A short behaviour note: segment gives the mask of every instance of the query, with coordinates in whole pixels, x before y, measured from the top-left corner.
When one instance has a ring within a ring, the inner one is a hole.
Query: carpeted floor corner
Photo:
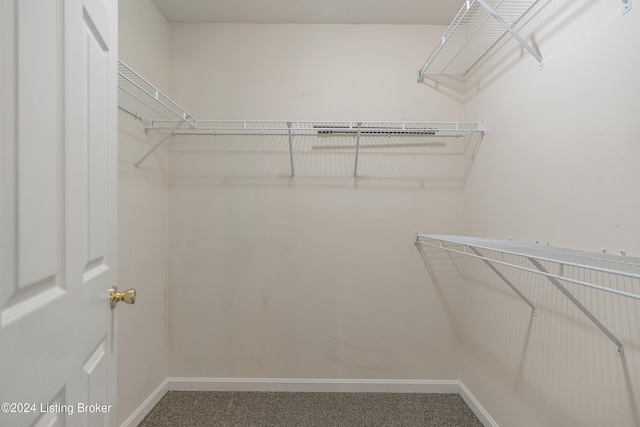
[[[286,392],[195,392],[169,391],[138,426],[145,427],[172,426],[314,426],[320,427],[345,426],[398,426],[453,427],[482,427],[481,423],[458,394],[384,393],[308,393]]]

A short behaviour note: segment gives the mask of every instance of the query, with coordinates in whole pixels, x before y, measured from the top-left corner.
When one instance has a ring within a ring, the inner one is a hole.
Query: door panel
[[[55,298],[61,292],[54,292],[55,287],[61,288],[64,282],[60,275],[59,247],[61,243],[59,204],[62,178],[61,159],[58,154],[62,146],[61,129],[62,77],[57,66],[41,68],[42,60],[56,65],[60,60],[62,50],[61,5],[58,1],[46,2],[37,14],[27,12],[24,4],[17,3],[16,20],[17,45],[16,68],[20,74],[16,87],[14,126],[16,130],[14,139],[4,142],[12,145],[15,166],[15,212],[20,221],[15,221],[15,275],[8,300],[3,309],[5,320],[16,320]]]
[[[87,392],[83,401],[87,403],[87,407],[78,408],[79,411],[83,410],[87,417],[87,421],[86,425],[95,426],[103,426],[107,425],[108,408],[103,407],[108,404],[108,400],[107,391],[103,385],[108,383],[109,368],[108,355],[108,342],[106,336],[90,355],[83,365],[83,371],[86,383],[86,388]],[[106,410],[103,413],[102,409]]]
[[[88,70],[85,90],[88,94],[87,101],[87,122],[89,123],[87,139],[88,163],[87,177],[88,187],[88,241],[86,259],[85,277],[89,277],[106,269],[105,261],[107,196],[107,177],[106,173],[108,154],[108,117],[107,110],[109,106],[108,91],[108,51],[89,16],[85,12],[84,17],[86,36],[86,69]]]
[[[116,271],[116,129],[117,3],[98,0],[0,0],[0,202],[0,402],[15,404],[14,410],[0,411],[0,425],[23,426],[36,425],[115,426],[115,311],[109,308],[109,289],[114,283]]]
[[[61,131],[62,77],[57,66],[42,67],[42,63],[59,64],[62,56],[61,1],[45,2],[36,14],[30,11],[27,2],[18,2],[18,67],[19,73],[18,86],[17,121],[18,133],[15,141],[17,154],[18,214],[20,220],[18,226],[18,286],[20,290],[45,281],[53,286],[57,282],[59,231],[58,201],[60,197],[59,186],[61,179],[60,159],[58,153],[62,145]]]
[[[45,412],[41,412],[34,424],[37,427],[64,427],[64,418],[68,410],[69,410],[64,399],[64,390],[62,390],[50,401],[46,403],[45,410]],[[54,410],[47,411],[51,408]]]

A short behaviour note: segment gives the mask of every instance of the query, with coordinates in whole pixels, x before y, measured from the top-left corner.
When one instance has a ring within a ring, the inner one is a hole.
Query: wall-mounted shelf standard
[[[640,294],[625,291],[585,280],[582,275],[570,274],[568,270],[589,271],[640,280],[640,258],[567,249],[544,245],[453,235],[421,234],[415,233],[415,244],[421,247],[430,247],[481,260],[524,300],[535,311],[535,306],[497,269],[496,265],[506,266],[546,277],[616,345],[617,355],[624,355],[623,344],[586,308],[575,297],[561,282],[571,283],[626,297],[640,300]],[[527,261],[532,265],[529,267],[510,261],[514,257]]]
[[[296,180],[294,140],[310,142],[303,149],[305,154],[313,152],[353,154],[353,182],[358,181],[358,164],[362,153],[381,155],[385,154],[406,155],[460,156],[463,179],[466,177],[479,143],[486,132],[486,122],[334,121],[224,121],[198,120],[128,66],[120,61],[118,75],[119,109],[143,123],[146,132],[153,131],[161,136],[141,158],[133,164],[135,170],[163,144],[172,142],[205,141],[222,144],[230,152],[229,145],[233,136],[280,136],[283,143],[287,145],[290,165],[290,176],[292,181]],[[333,137],[336,143],[326,143]]]
[[[541,54],[522,38],[515,29],[524,17],[540,0],[466,0],[457,15],[442,36],[439,42],[418,72],[418,82],[427,74],[467,75],[474,66],[508,33],[530,53],[536,60],[540,69],[545,65]],[[631,0],[623,0],[623,13],[627,13],[631,7]]]

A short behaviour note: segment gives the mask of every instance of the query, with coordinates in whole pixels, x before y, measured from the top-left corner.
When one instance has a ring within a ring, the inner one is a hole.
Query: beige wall
[[[538,72],[536,62],[511,41],[475,75],[470,83],[465,113],[469,117],[485,116],[490,126],[464,190],[464,232],[470,235],[539,242],[599,252],[605,246],[611,254],[625,248],[629,256],[640,256],[640,199],[638,195],[640,148],[638,141],[640,102],[640,79],[636,76],[640,61],[640,14],[636,8],[623,17],[617,1],[585,2],[552,1],[530,23],[533,39],[547,61],[544,70]],[[615,356],[613,343],[567,301],[548,281],[511,270],[503,270],[539,308],[538,316],[531,320],[529,308],[481,264],[466,262],[463,272],[467,277],[462,308],[457,314],[464,334],[461,362],[461,379],[500,425],[537,426],[640,426],[640,302],[569,286],[580,300],[615,333],[625,346],[626,357]],[[640,293],[640,283],[593,275],[588,279]]]
[[[166,178],[166,153],[150,157],[135,174],[132,165],[149,149],[149,142],[143,133],[141,124],[120,111],[119,116],[119,194],[118,233],[119,269],[118,285],[122,290],[134,286],[139,293],[135,306],[118,305],[118,425],[127,419],[167,377],[168,369],[167,295],[167,273],[168,227],[167,214],[168,192]],[[120,2],[119,17],[120,58],[164,91],[168,86],[168,25],[164,18],[148,0]]]
[[[199,119],[310,120],[386,120],[453,121],[461,119],[463,105],[426,86],[416,84],[416,72],[424,57],[425,51],[445,28],[437,26],[333,25],[204,24],[171,24],[171,88],[177,103],[189,106],[189,112]]]
[[[399,169],[392,178],[372,169],[356,186],[351,180],[353,153],[331,157],[316,153],[297,165],[298,182],[289,182],[287,151],[271,152],[274,146],[286,147],[286,139],[238,138],[235,142],[251,151],[260,143],[267,154],[219,152],[220,140],[174,145],[170,152],[170,377],[420,379],[457,379],[456,340],[411,239],[415,230],[461,231],[462,190],[441,177],[449,171]],[[442,28],[372,26],[284,25],[171,25],[171,86],[177,102],[187,105],[196,117],[221,119],[456,120],[463,116],[462,103],[415,82],[415,72],[424,52],[424,40],[434,40]],[[388,163],[404,162],[389,156]]]
[[[458,378],[455,341],[433,289],[427,285],[425,271],[411,241],[412,230],[430,226],[456,231],[460,220],[452,211],[461,208],[460,192],[451,190],[353,188],[347,179],[345,185],[288,185],[285,177],[282,184],[237,186],[221,183],[200,185],[172,183],[170,211],[170,328],[171,334],[170,375],[180,377],[452,379]]]
[[[165,93],[169,93],[169,25],[164,17],[150,0],[120,1],[119,18],[119,37],[121,38],[119,48],[119,59],[131,67]]]

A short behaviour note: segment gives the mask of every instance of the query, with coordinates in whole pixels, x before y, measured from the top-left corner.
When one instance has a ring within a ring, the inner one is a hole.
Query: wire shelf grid
[[[356,121],[196,120],[185,110],[120,60],[119,65],[119,109],[144,123],[144,130],[156,136],[151,148],[133,165],[135,171],[162,145],[167,144],[171,151],[183,153],[201,151],[211,157],[215,152],[222,156],[242,156],[287,154],[291,179],[295,180],[296,163],[301,163],[303,174],[306,166],[313,165],[317,175],[321,176],[331,168],[327,167],[318,168],[316,159],[321,157],[324,164],[338,162],[352,165],[354,183],[358,180],[358,165],[367,177],[417,178],[443,177],[451,181],[464,182],[486,129],[486,122]],[[241,171],[246,177],[253,174],[245,168],[233,168],[234,173]]]
[[[174,121],[183,122],[190,126],[194,125],[195,119],[184,109],[150,83],[139,74],[120,60],[118,62],[118,108],[139,120],[145,122],[145,126],[152,127],[154,122],[159,121]]]
[[[174,135],[271,135],[314,136],[374,136],[396,136],[437,137],[464,137],[474,133],[484,133],[484,123],[470,122],[412,122],[372,121],[242,121],[198,120],[194,127],[177,129]],[[173,128],[179,122],[175,121],[154,121],[154,127],[163,128]]]
[[[464,4],[448,28],[443,34],[439,42],[418,72],[420,78],[426,73],[435,73],[457,75],[466,75],[507,33],[506,28],[495,18],[489,12],[478,0],[468,0]],[[486,4],[490,7],[511,27],[516,27],[525,15],[537,4],[539,0],[486,0]]]
[[[640,278],[640,259],[619,255],[603,254],[542,245],[455,235],[432,235],[415,233],[415,243],[419,248],[424,260],[426,260],[422,250],[425,246],[480,260],[485,264],[528,305],[532,308],[532,315],[536,316],[536,305],[496,267],[506,266],[546,277],[559,291],[615,344],[617,356],[624,356],[624,348],[622,343],[613,332],[609,329],[584,305],[576,297],[569,288],[565,287],[561,282],[569,283],[606,292],[620,296],[640,300],[640,295],[626,287],[622,289],[604,284],[599,280],[605,275],[633,279],[637,285]],[[595,274],[581,274],[588,271],[595,272]]]
[[[498,254],[498,259],[490,259],[490,261],[507,265],[515,268],[526,269],[522,266],[501,261],[502,255],[507,254],[557,265],[572,267],[636,279],[640,279],[640,258],[570,249],[538,244],[489,239],[456,235],[416,234],[416,242],[429,246],[446,248],[447,243],[463,247],[455,252],[476,257],[471,253],[467,253],[466,248],[471,247],[481,250],[487,250]],[[586,283],[566,277],[559,274],[553,274],[560,279],[615,293],[620,293],[613,289],[605,288],[601,286]],[[636,299],[640,299],[640,294],[631,293],[629,296]],[[559,272],[563,269],[558,267]]]

